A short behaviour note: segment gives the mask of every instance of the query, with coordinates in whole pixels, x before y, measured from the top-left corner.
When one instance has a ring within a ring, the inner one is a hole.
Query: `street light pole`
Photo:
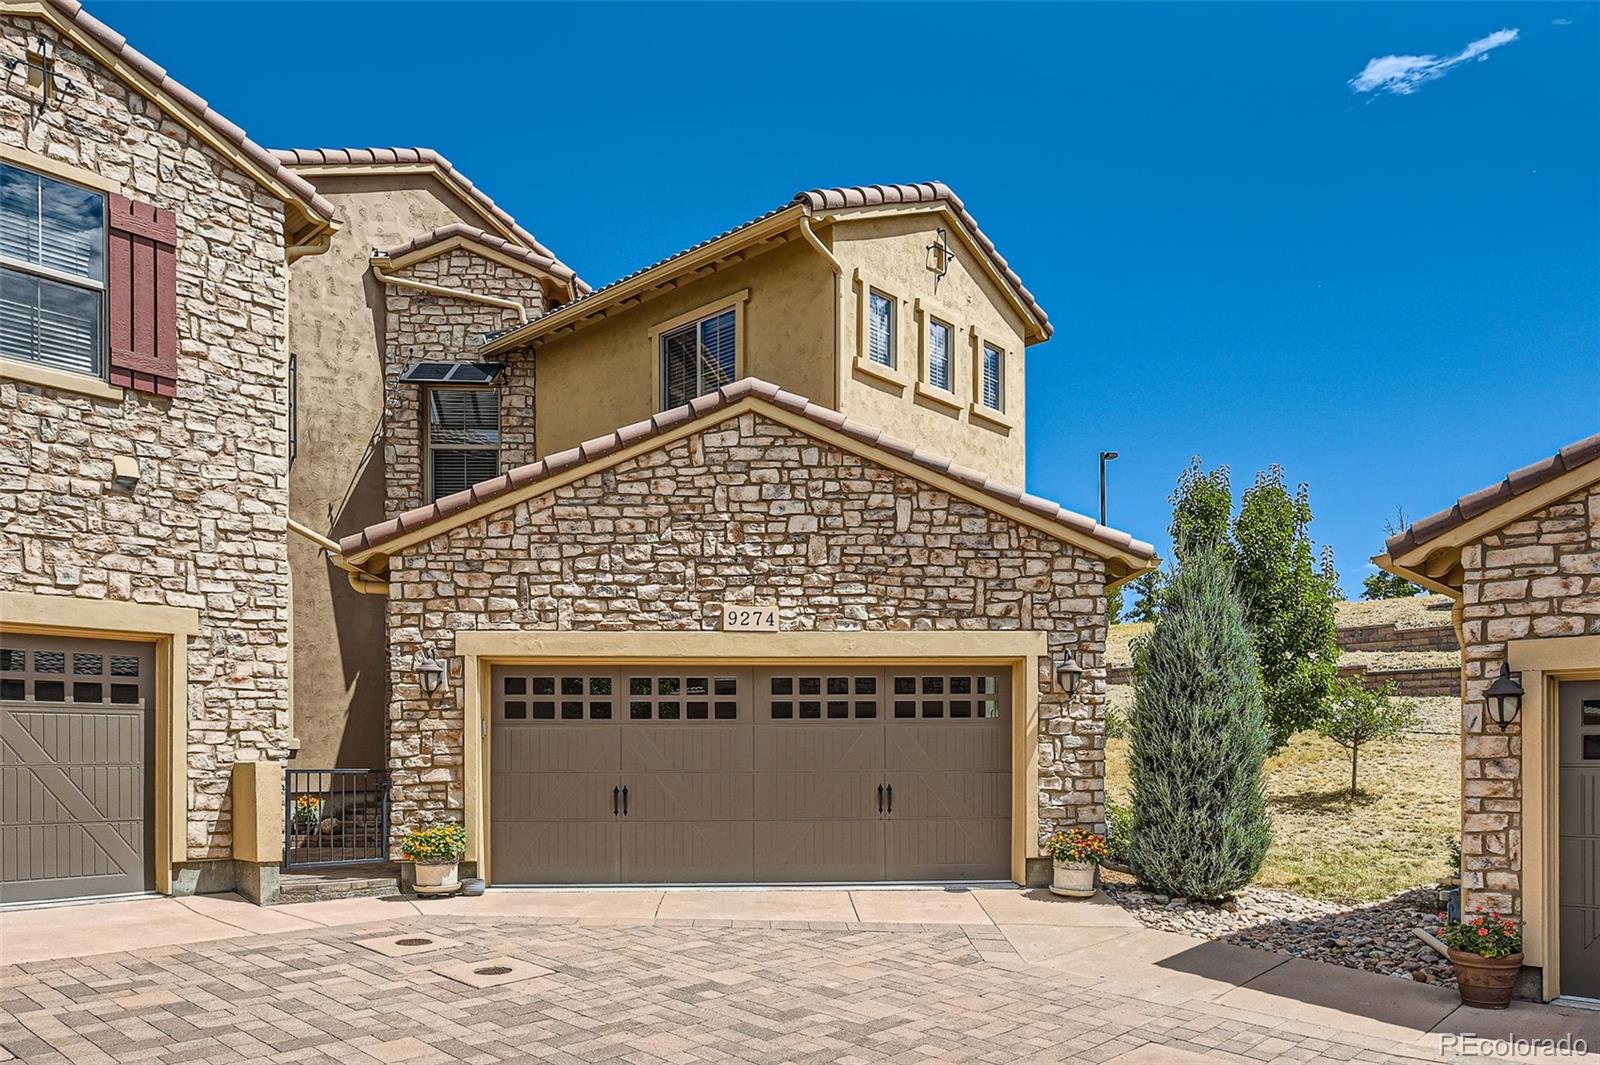
[[[1119,458],[1119,453],[1115,451],[1099,451],[1099,499],[1100,505],[1099,522],[1104,527],[1107,522],[1107,482],[1106,467],[1108,462]]]

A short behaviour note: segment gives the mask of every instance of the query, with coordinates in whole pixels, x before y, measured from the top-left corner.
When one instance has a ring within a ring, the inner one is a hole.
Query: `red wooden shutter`
[[[176,227],[174,211],[163,210],[114,194],[109,197],[109,257],[108,284],[110,369],[109,378],[112,384],[170,397],[175,395],[177,374]]]

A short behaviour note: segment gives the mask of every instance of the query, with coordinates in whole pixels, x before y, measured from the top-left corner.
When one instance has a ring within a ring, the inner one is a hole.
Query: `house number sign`
[[[727,631],[778,632],[778,612],[775,606],[756,604],[724,604],[721,609],[722,617],[722,630]]]

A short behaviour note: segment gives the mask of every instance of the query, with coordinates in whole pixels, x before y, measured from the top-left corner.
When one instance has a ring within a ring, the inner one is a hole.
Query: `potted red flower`
[[[1045,841],[1045,851],[1053,860],[1053,876],[1049,891],[1058,895],[1084,898],[1091,897],[1096,893],[1095,880],[1097,866],[1110,857],[1110,848],[1105,838],[1081,828],[1073,828],[1063,832],[1057,831]]]
[[[1508,1008],[1523,959],[1521,932],[1516,920],[1493,911],[1478,911],[1468,920],[1457,923],[1445,923],[1440,930],[1440,938],[1449,949],[1449,957],[1455,969],[1461,999],[1465,1005],[1489,1009]]]

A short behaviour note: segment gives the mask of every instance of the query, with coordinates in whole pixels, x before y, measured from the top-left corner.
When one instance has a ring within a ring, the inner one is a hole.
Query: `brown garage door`
[[[154,888],[153,755],[153,648],[147,644],[0,635],[0,902],[37,901],[147,891]]]
[[[502,666],[493,671],[490,840],[498,883],[697,883],[992,879],[1009,876],[1010,689],[1004,671],[960,668],[749,670],[674,665],[603,670]]]

